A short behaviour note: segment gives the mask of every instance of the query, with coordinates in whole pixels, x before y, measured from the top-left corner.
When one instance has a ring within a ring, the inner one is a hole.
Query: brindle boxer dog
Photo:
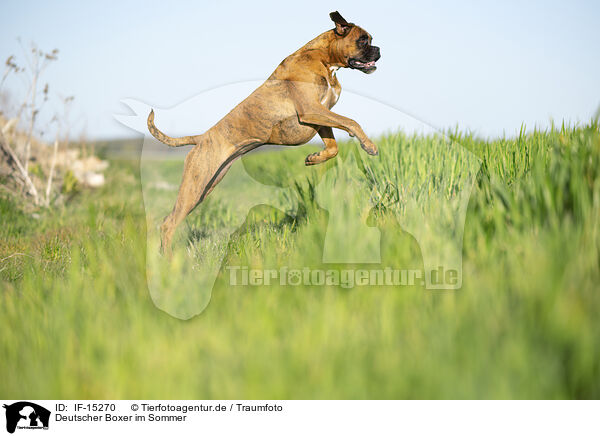
[[[358,139],[363,149],[370,155],[378,155],[377,148],[356,121],[330,111],[339,98],[341,87],[335,72],[340,68],[351,68],[370,74],[376,70],[375,62],[380,58],[380,48],[371,44],[372,36],[360,27],[348,22],[336,11],[329,15],[336,27],[323,33],[283,60],[268,79],[256,90],[204,134],[174,138],[167,136],[155,127],[153,110],[149,115],[147,124],[150,132],[156,139],[172,147],[194,144],[194,148],[186,156],[182,180],[174,208],[161,224],[161,246],[163,251],[170,255],[172,238],[176,228],[187,215],[210,193],[223,177],[236,158],[263,144],[298,145],[307,143],[317,132],[325,144],[324,150],[306,156],[305,165],[312,165],[321,163],[336,156],[339,151],[331,128],[342,129]]]

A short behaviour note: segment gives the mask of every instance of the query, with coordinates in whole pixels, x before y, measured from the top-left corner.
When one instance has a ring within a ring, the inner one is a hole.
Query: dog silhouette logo
[[[16,429],[48,429],[51,412],[45,408],[34,403],[22,401],[7,405],[2,405],[6,410],[6,428],[9,433],[14,433]]]
[[[213,288],[223,270],[233,236],[244,227],[253,207],[266,206],[285,214],[293,220],[300,215],[302,205],[313,204],[327,213],[326,225],[310,227],[311,237],[303,239],[304,248],[318,256],[312,259],[324,269],[336,268],[340,265],[353,269],[366,265],[382,268],[405,269],[391,253],[393,244],[401,240],[415,248],[401,250],[420,252],[413,256],[415,267],[421,271],[421,285],[428,290],[448,290],[462,288],[462,244],[469,199],[482,161],[453,138],[388,105],[347,91],[344,97],[350,107],[361,107],[365,113],[377,114],[377,118],[426,139],[424,143],[401,133],[381,137],[379,162],[367,157],[353,140],[343,146],[347,151],[329,162],[307,168],[304,163],[306,153],[295,161],[276,161],[274,168],[265,163],[274,153],[260,154],[263,165],[252,165],[259,157],[248,154],[229,163],[227,174],[206,199],[197,205],[188,222],[188,234],[181,230],[175,240],[173,257],[170,261],[160,254],[160,228],[176,201],[186,157],[191,149],[168,147],[156,141],[148,131],[147,118],[152,107],[141,101],[130,99],[121,100],[130,110],[130,114],[114,115],[119,122],[144,135],[140,158],[140,177],[146,220],[146,275],[149,294],[156,307],[177,318],[187,320],[202,313],[210,302]],[[165,128],[172,132],[205,132],[235,105],[239,96],[249,93],[263,82],[249,80],[205,91],[170,109],[154,109]],[[392,219],[385,226],[374,217],[384,209]],[[418,171],[419,163],[423,157],[436,164]],[[218,225],[213,227],[208,217],[214,217]],[[299,279],[294,271],[290,277],[294,283]]]

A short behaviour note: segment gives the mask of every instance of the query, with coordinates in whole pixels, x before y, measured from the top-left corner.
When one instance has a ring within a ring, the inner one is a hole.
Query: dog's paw
[[[322,161],[318,158],[320,158],[320,153],[316,152],[308,155],[305,160],[305,165],[308,166],[314,165],[319,163]]]
[[[378,150],[374,143],[370,140],[367,138],[365,141],[361,142],[361,146],[366,153],[372,156],[374,156],[378,155]]]

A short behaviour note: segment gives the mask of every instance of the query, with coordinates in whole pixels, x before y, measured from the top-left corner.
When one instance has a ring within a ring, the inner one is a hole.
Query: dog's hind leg
[[[175,205],[172,211],[164,220],[161,226],[161,251],[170,257],[172,240],[177,227],[194,208],[210,193],[223,177],[236,158],[260,144],[254,141],[235,146],[230,144],[216,143],[212,137],[200,138],[199,143],[186,155],[182,180]]]
[[[161,251],[169,256],[171,255],[171,245],[173,236],[177,227],[185,218],[202,200],[206,189],[217,170],[232,152],[226,148],[214,143],[208,138],[201,138],[197,145],[189,152],[185,159],[183,174],[176,201],[171,213],[165,218],[161,226]]]

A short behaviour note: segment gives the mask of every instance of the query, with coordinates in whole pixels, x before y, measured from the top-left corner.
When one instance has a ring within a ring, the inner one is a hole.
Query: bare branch
[[[13,170],[13,175],[18,176],[22,178],[29,193],[33,198],[34,204],[39,205],[39,198],[37,190],[27,172],[10,146],[1,130],[0,132],[0,151],[5,157],[8,164]]]
[[[46,189],[46,206],[50,206],[50,198],[52,183],[54,175],[55,167],[57,159],[58,148],[59,142],[59,133],[57,133],[53,148],[53,155],[51,163],[50,172],[48,178]]]

